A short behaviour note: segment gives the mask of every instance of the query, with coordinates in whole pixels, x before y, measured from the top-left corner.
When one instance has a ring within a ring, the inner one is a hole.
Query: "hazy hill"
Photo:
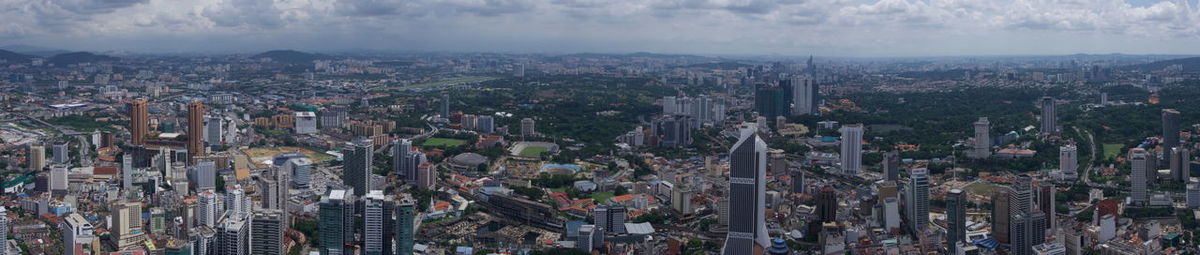
[[[0,50],[0,61],[5,61],[8,63],[28,63],[33,56],[27,55],[5,50]]]
[[[315,60],[319,60],[330,59],[330,57],[325,55],[304,52],[292,50],[272,50],[249,57],[253,59],[269,58],[276,62],[289,63],[310,63]]]
[[[1200,57],[1190,57],[1188,58],[1184,58],[1160,61],[1142,64],[1126,66],[1125,69],[1144,70],[1160,70],[1172,65],[1182,65],[1185,72],[1200,72]]]
[[[95,54],[88,52],[73,52],[69,53],[66,53],[55,55],[47,59],[47,63],[53,64],[57,66],[65,66],[73,64],[86,63],[105,62],[118,61],[120,58],[104,55]]]

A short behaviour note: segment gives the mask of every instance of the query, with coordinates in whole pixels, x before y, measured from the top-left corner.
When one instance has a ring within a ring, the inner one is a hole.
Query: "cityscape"
[[[0,25],[0,255],[543,255],[547,254],[672,255],[1200,255],[1200,141],[1200,12],[1190,0],[1035,1],[903,0],[821,1],[582,1],[578,0],[400,1],[242,1],[80,0],[76,1],[0,1],[0,13],[14,20]]]

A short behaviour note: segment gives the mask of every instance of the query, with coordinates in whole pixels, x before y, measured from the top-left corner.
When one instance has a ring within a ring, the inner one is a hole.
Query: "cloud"
[[[31,0],[0,0],[0,15],[7,18],[0,25],[0,43],[46,43],[72,47],[113,44],[137,49],[141,40],[217,40],[205,38],[239,38],[237,43],[266,47],[283,42],[298,48],[353,48],[360,47],[441,50],[490,50],[639,51],[646,50],[689,51],[693,53],[811,53],[813,49],[837,50],[826,54],[875,54],[892,50],[908,54],[931,54],[966,48],[962,45],[988,45],[1005,41],[1038,42],[1066,49],[1078,42],[1066,39],[1083,36],[1099,40],[1097,49],[1131,52],[1146,50],[1133,43],[1156,40],[1183,50],[1200,38],[1200,12],[1186,0],[1130,3],[1125,0]],[[195,43],[201,47],[225,47],[215,43]]]

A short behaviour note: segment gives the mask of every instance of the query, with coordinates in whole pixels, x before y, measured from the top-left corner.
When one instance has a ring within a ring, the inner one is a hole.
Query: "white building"
[[[314,112],[295,112],[295,121],[294,125],[296,134],[313,134],[318,132],[317,122],[317,118]]]
[[[840,130],[841,134],[841,174],[851,176],[857,175],[862,169],[862,141],[864,129],[862,124],[848,124],[842,126]]]

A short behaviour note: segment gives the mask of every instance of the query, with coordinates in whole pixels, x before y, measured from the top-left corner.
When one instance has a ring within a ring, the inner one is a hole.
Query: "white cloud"
[[[148,37],[158,42],[174,40],[209,40],[216,43],[178,44],[212,49],[235,48],[271,48],[281,44],[310,49],[361,48],[386,48],[427,50],[568,51],[632,51],[651,50],[700,53],[767,53],[804,54],[816,51],[831,55],[893,54],[908,55],[962,53],[996,54],[1013,53],[1068,53],[1074,37],[1100,40],[1086,50],[1147,52],[1135,43],[1151,39],[1179,47],[1165,47],[1174,51],[1188,51],[1200,36],[1200,13],[1186,0],[1173,0],[1135,6],[1122,0],[41,0],[0,0],[0,15],[7,18],[0,25],[0,43],[23,43],[80,48],[114,46],[126,50],[137,50]],[[1040,42],[1046,49],[982,47],[973,52],[969,45],[990,45],[998,42]],[[152,45],[167,51],[164,45]]]

